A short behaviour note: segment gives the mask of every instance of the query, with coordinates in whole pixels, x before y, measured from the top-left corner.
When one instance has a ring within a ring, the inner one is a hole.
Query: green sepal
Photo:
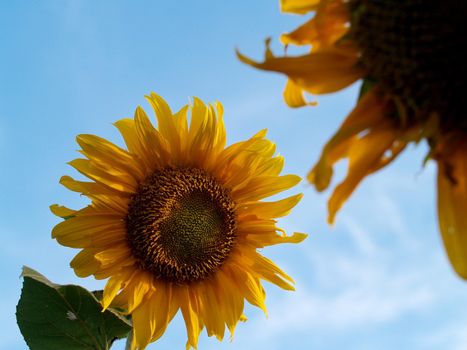
[[[358,99],[360,100],[367,92],[369,92],[376,83],[376,80],[369,78],[364,78],[363,82],[361,86]]]

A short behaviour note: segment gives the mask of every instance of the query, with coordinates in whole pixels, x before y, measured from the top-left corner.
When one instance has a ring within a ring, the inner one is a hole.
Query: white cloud
[[[262,334],[263,338],[280,337],[283,330],[288,333],[291,329],[297,332],[318,331],[322,330],[329,331],[344,329],[348,330],[365,327],[376,322],[386,322],[394,320],[409,312],[429,307],[436,300],[436,293],[425,284],[417,273],[400,271],[395,274],[383,264],[373,263],[371,259],[337,258],[333,261],[331,257],[327,254],[317,259],[315,263],[321,269],[325,269],[319,275],[333,280],[334,288],[329,288],[318,290],[311,288],[305,288],[306,281],[298,281],[298,292],[289,294],[269,306],[272,311],[266,327],[262,328]]]
[[[426,349],[434,349],[457,350],[465,350],[467,347],[467,319],[461,319],[448,324],[444,327],[436,330],[427,334],[419,335],[417,342],[421,348]]]

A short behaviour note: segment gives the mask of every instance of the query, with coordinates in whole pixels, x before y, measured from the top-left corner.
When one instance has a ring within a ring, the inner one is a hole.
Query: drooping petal
[[[372,168],[379,163],[381,159],[394,142],[396,138],[394,130],[383,129],[378,131],[371,132],[362,138],[358,138],[351,143],[348,152],[349,163],[347,176],[343,182],[336,187],[328,203],[328,209],[329,213],[328,222],[332,224],[336,213],[362,180],[364,178],[372,172]]]
[[[451,154],[445,154],[443,158],[438,160],[438,205],[439,225],[444,244],[449,258],[453,267],[459,276],[467,280],[467,141],[459,143],[457,147],[451,149]]]
[[[215,336],[220,341],[223,339],[225,331],[225,321],[221,311],[223,301],[219,300],[219,296],[215,284],[211,281],[207,281],[204,283],[197,285],[199,298],[200,298],[202,318],[207,330],[208,336]]]
[[[122,269],[119,273],[112,276],[107,282],[104,288],[102,300],[101,302],[104,310],[108,308],[111,304],[116,296],[118,292],[125,288],[134,273],[133,269],[128,268],[126,269]]]
[[[153,293],[151,299],[151,304],[154,309],[153,314],[155,324],[153,336],[150,342],[157,340],[162,336],[166,329],[170,321],[174,316],[175,313],[173,307],[171,312],[171,305],[173,304],[172,297],[172,287],[170,284],[155,282],[156,286],[156,290]]]
[[[259,69],[278,72],[287,75],[297,85],[301,87],[308,92],[314,94],[321,94],[335,92],[349,86],[362,77],[364,73],[357,63],[359,58],[358,51],[352,47],[345,48],[343,47],[339,49],[333,48],[329,48],[301,56],[272,57],[266,58],[263,63],[256,62],[243,55],[237,51],[237,57],[244,63]]]
[[[84,249],[81,251],[71,260],[70,265],[73,269],[75,273],[78,277],[87,277],[93,274],[100,268],[100,263],[94,256],[96,252],[91,248],[87,249]]]
[[[198,338],[202,328],[200,324],[198,307],[199,307],[197,300],[190,295],[190,289],[186,286],[178,286],[177,291],[180,307],[185,323],[187,330],[188,342],[187,340],[186,350],[189,350],[191,347],[195,349],[197,348]]]
[[[243,312],[244,304],[244,296],[240,294],[233,282],[232,278],[229,273],[222,270],[219,270],[216,275],[217,291],[222,302],[221,306],[221,312],[223,315],[224,320],[228,328],[232,338],[234,334],[237,323],[238,323]]]
[[[378,95],[377,91],[374,90],[369,92],[360,100],[358,104],[345,120],[338,130],[326,144],[323,150],[319,160],[308,175],[308,181],[313,184],[318,191],[322,191],[328,187],[333,174],[333,165],[339,160],[348,156],[349,149],[359,134],[372,128],[388,123],[385,119],[385,104]]]
[[[317,102],[308,102],[305,98],[304,94],[304,90],[292,80],[288,78],[286,85],[284,89],[283,96],[284,100],[289,107],[295,108],[302,107],[308,105],[317,105]]]
[[[132,314],[133,330],[133,340],[132,349],[143,350],[150,342],[154,332],[155,328],[155,324],[153,314],[153,310],[155,306],[150,302],[152,301],[146,299],[138,308],[134,310]]]
[[[127,311],[128,313],[132,313],[143,301],[147,294],[154,289],[153,286],[153,276],[149,273],[145,271],[137,271],[126,288],[130,291],[129,293]]]
[[[262,256],[255,251],[251,251],[244,249],[241,254],[242,254],[242,258],[238,258],[241,260],[244,259],[245,265],[248,269],[249,272],[258,277],[277,285],[278,286],[283,289],[292,291],[295,290],[292,285],[294,282],[292,278],[279,268],[270,260]]]
[[[103,250],[95,254],[95,258],[100,262],[102,268],[116,266],[120,267],[132,265],[134,264],[134,259],[128,246],[126,241],[121,243],[115,244],[111,247]]]
[[[236,265],[231,267],[231,276],[232,280],[245,298],[249,303],[259,308],[267,315],[267,311],[265,303],[266,294],[264,289],[261,284],[260,280],[244,270],[241,266]]]

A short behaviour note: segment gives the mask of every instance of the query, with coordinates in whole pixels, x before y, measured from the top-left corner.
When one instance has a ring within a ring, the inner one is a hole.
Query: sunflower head
[[[239,59],[255,68],[283,73],[289,78],[284,91],[284,99],[291,107],[300,107],[308,104],[303,93],[322,94],[340,90],[360,79],[362,83],[360,97],[357,105],[324,147],[320,158],[308,175],[308,179],[320,192],[328,187],[332,177],[334,164],[342,159],[348,159],[348,175],[335,189],[328,203],[329,223],[333,222],[337,212],[363,179],[390,163],[411,142],[426,140],[430,148],[426,159],[434,159],[438,166],[438,208],[441,233],[450,259],[457,273],[467,279],[467,250],[465,213],[467,206],[467,193],[465,189],[467,148],[467,122],[464,98],[467,55],[462,48],[464,40],[463,29],[467,11],[467,3],[462,0],[376,0],[281,0],[282,11],[302,14],[314,12],[314,16],[295,30],[282,36],[281,41],[286,45],[310,45],[310,52],[304,55],[276,57],[267,46],[264,62],[256,62],[238,53]]]
[[[132,198],[126,219],[127,232],[133,255],[137,258],[142,268],[151,272],[160,279],[177,283],[193,282],[204,279],[220,267],[228,256],[235,242],[236,225],[235,204],[228,193],[213,176],[197,168],[184,168],[176,169],[168,168],[157,171],[141,184],[138,191]]]
[[[186,324],[188,337],[187,346],[196,348],[199,333],[205,327],[209,336],[223,339],[226,326],[232,334],[238,321],[243,320],[244,299],[265,311],[265,292],[261,284],[262,279],[291,291],[293,280],[271,261],[258,253],[257,249],[274,244],[301,242],[307,235],[298,233],[288,236],[277,226],[275,218],[286,215],[300,200],[301,194],[268,203],[262,200],[292,187],[301,180],[295,175],[280,175],[284,158],[274,155],[276,146],[265,138],[266,132],[261,131],[249,139],[227,147],[221,105],[206,105],[198,99],[174,114],[162,97],[152,93],[147,98],[156,112],[158,127],[154,127],[143,110],[138,106],[134,119],[124,119],[115,123],[125,141],[126,149],[93,135],[80,135],[77,139],[84,157],[69,163],[91,181],[79,181],[65,175],[60,182],[67,188],[87,196],[91,202],[87,207],[75,211],[55,204],[50,209],[65,220],[53,228],[52,235],[60,244],[81,250],[70,263],[76,274],[81,277],[92,275],[99,279],[109,278],[105,286],[102,301],[103,307],[118,306],[133,316],[133,349],[142,349],[162,335],[171,319],[180,309]]]

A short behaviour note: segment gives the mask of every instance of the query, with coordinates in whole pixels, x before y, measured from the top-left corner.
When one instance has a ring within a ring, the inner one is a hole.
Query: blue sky
[[[78,156],[75,135],[82,133],[93,133],[122,144],[112,122],[131,115],[138,104],[149,110],[143,96],[151,91],[159,92],[175,110],[187,103],[190,96],[198,96],[206,102],[220,101],[224,104],[229,143],[246,138],[266,126],[269,130],[269,138],[277,143],[277,151],[286,158],[285,172],[304,176],[319,155],[321,147],[354,104],[359,86],[328,96],[319,96],[319,106],[295,110],[287,108],[281,100],[284,77],[254,70],[239,63],[234,54],[235,47],[258,59],[262,54],[264,37],[273,36],[275,51],[279,34],[303,22],[304,18],[280,14],[276,1],[109,1],[47,0],[41,1],[0,1],[0,160],[3,168],[0,174],[0,263],[2,291],[1,308],[2,349],[27,349],[15,321],[14,313],[21,287],[20,271],[22,265],[31,266],[58,283],[81,284],[91,289],[102,288],[102,282],[77,278],[67,265],[76,251],[60,246],[50,238],[51,228],[58,222],[48,210],[49,205],[56,202],[77,208],[87,201],[57,184],[61,174],[75,174],[66,163]],[[272,258],[297,280],[297,292],[288,293],[266,283],[269,318],[258,310],[247,306],[248,323],[239,325],[233,342],[219,343],[203,334],[198,349],[342,349],[465,349],[467,345],[467,285],[453,274],[445,256],[437,229],[435,205],[435,166],[430,163],[422,170],[426,145],[408,148],[390,167],[366,180],[341,211],[333,228],[326,226],[326,201],[330,191],[318,195],[305,181],[295,190],[305,192],[305,198],[291,215],[280,222],[287,231],[309,232],[309,237],[302,245],[273,247],[263,250],[264,255]],[[148,349],[184,349],[185,332],[181,317],[176,317],[163,338]],[[342,178],[346,164],[339,164],[335,177]],[[124,349],[121,341],[114,349]]]

